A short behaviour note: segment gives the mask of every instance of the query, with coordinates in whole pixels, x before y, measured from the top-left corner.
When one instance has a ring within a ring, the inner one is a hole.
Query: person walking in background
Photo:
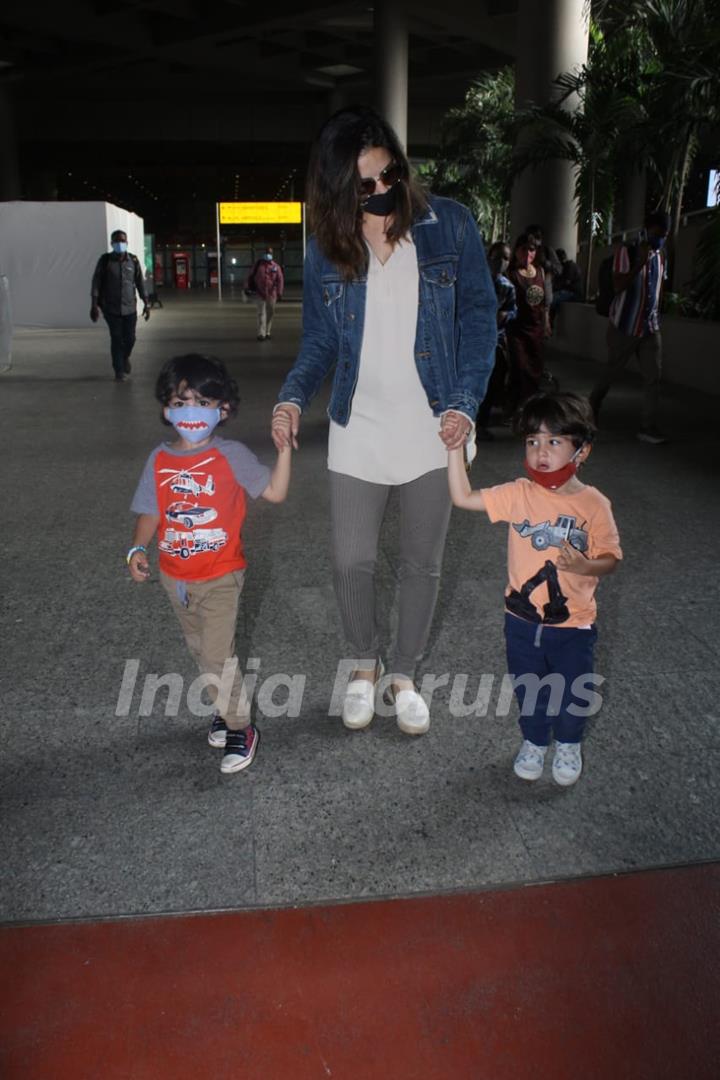
[[[543,373],[543,356],[545,339],[550,333],[549,319],[545,288],[545,273],[541,266],[536,266],[537,244],[533,237],[525,233],[518,238],[514,246],[508,277],[515,289],[517,305],[517,317],[508,325],[509,368],[508,383],[508,411],[511,415],[527,398],[538,391]]]
[[[324,125],[313,148],[308,177],[308,197],[314,233],[308,244],[304,273],[303,332],[299,355],[281,389],[275,412],[289,417],[295,442],[302,414],[331,370],[335,369],[330,400],[329,469],[335,592],[354,668],[344,698],[342,718],[346,728],[365,729],[375,713],[375,688],[383,673],[376,615],[375,578],[379,536],[391,490],[399,495],[400,526],[398,631],[391,653],[388,691],[399,729],[408,735],[422,735],[430,725],[429,708],[414,686],[415,671],[427,643],[437,595],[450,506],[446,475],[447,448],[461,447],[472,430],[493,363],[496,338],[496,299],[477,225],[466,208],[449,199],[427,196],[416,182],[396,133],[376,111],[362,107],[340,110]],[[275,446],[287,445],[275,430]]]
[[[478,412],[476,424],[476,438],[480,441],[492,441],[495,437],[489,429],[492,408],[505,405],[506,382],[508,371],[507,346],[507,327],[517,315],[515,288],[506,275],[508,271],[511,254],[509,245],[501,240],[491,245],[488,254],[488,263],[493,279],[497,301],[497,343],[495,353],[495,363],[486,394]]]
[[[257,260],[248,278],[247,285],[256,294],[257,314],[257,340],[261,341],[271,338],[272,323],[276,302],[282,298],[284,290],[284,276],[282,268],[274,259],[273,248],[267,247],[262,257]]]
[[[657,424],[658,402],[662,363],[662,340],[660,330],[659,310],[663,284],[666,274],[666,253],[664,249],[670,223],[669,214],[654,211],[645,218],[645,239],[635,248],[620,244],[615,251],[613,263],[613,287],[616,294],[611,302],[607,330],[608,364],[589,396],[597,422],[602,404],[610,388],[622,373],[633,356],[637,357],[643,384],[643,396],[640,428],[637,433],[638,440],[653,444],[660,444],[668,441]]]
[[[136,340],[137,310],[136,291],[143,304],[143,318],[147,321],[150,315],[150,306],[146,292],[142,268],[138,257],[128,251],[127,234],[121,230],[115,230],[110,237],[112,252],[103,254],[98,261],[92,280],[90,319],[96,323],[101,312],[108,326],[110,334],[112,364],[116,381],[125,382],[131,373],[130,357]]]
[[[537,223],[526,226],[524,232],[536,246],[535,266],[543,270],[544,278],[545,299],[548,311],[552,303],[557,280],[561,274],[562,267],[557,252],[545,242],[543,227]]]

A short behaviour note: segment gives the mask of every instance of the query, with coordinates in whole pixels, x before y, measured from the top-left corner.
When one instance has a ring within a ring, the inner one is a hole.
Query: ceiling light
[[[338,63],[317,68],[316,70],[325,74],[335,77],[339,77],[361,73],[363,69],[344,63]]]

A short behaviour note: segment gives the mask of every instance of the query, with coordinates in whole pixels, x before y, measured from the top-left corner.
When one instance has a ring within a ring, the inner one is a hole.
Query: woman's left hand
[[[456,450],[463,446],[472,428],[472,422],[463,414],[451,410],[443,414],[441,421],[440,437],[448,450]]]

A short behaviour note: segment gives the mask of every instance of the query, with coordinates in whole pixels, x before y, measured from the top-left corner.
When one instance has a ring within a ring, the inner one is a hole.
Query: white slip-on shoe
[[[345,694],[342,711],[342,720],[345,727],[352,730],[361,730],[370,724],[375,714],[375,684],[382,676],[385,668],[379,659],[376,666],[375,680],[361,679],[352,680],[348,685]]]
[[[402,690],[398,692],[391,692],[391,699],[394,703],[397,723],[399,728],[403,733],[411,735],[422,735],[428,731],[430,724],[430,716],[427,704],[421,695],[415,690]]]

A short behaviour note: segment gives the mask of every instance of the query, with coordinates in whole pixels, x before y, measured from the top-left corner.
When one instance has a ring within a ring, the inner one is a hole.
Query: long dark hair
[[[521,247],[534,246],[538,250],[540,245],[537,244],[536,236],[528,231],[519,235],[512,248],[509,269],[513,270],[518,267],[517,250]]]
[[[414,220],[428,208],[427,199],[421,187],[411,174],[410,165],[394,129],[370,107],[352,106],[336,112],[321,128],[311,151],[307,184],[307,196],[310,226],[323,253],[348,280],[365,272],[367,265],[367,251],[362,235],[362,217],[357,159],[363,152],[376,147],[387,149],[391,156],[402,168],[402,178],[397,183],[396,202],[391,223],[386,235],[389,242],[394,244],[407,234]]]

